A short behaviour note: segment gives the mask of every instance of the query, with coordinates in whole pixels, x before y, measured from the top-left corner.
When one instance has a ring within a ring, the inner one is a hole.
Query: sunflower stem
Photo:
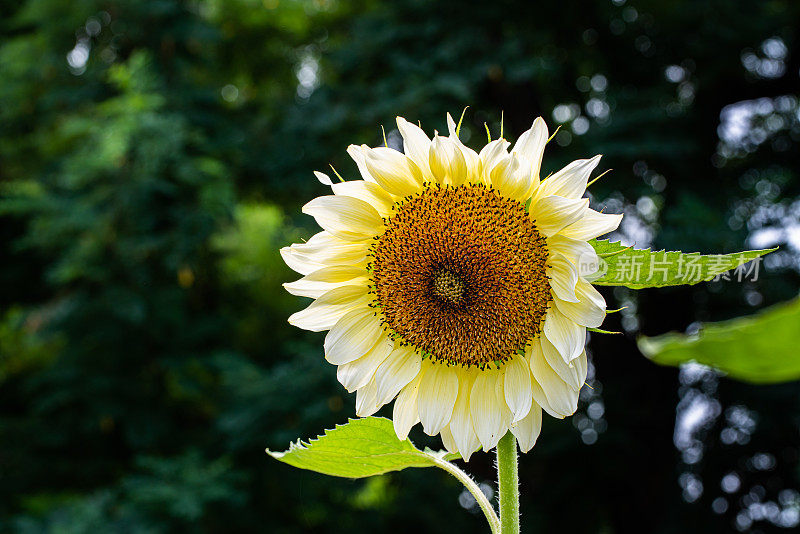
[[[519,511],[519,491],[517,445],[515,437],[511,432],[507,432],[505,436],[500,439],[496,448],[497,452],[497,461],[501,534],[519,534],[520,530]]]
[[[500,525],[500,521],[492,505],[484,493],[471,477],[452,463],[442,459],[434,458],[434,462],[461,482],[473,496],[487,519],[492,534],[501,534]]]

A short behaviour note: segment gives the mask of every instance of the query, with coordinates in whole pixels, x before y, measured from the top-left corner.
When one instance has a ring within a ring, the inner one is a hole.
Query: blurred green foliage
[[[678,365],[689,362],[695,362],[711,366],[722,371],[732,377],[749,382],[765,384],[800,380],[800,353],[797,349],[800,344],[800,299],[789,303],[776,306],[754,316],[748,316],[703,326],[702,330],[691,335],[670,333],[655,337],[642,337],[638,340],[639,350],[654,362],[665,365]]]
[[[547,151],[546,172],[576,157],[604,153],[603,167],[617,169],[592,187],[594,205],[627,215],[621,236],[642,246],[710,253],[783,245],[755,280],[636,292],[620,288],[605,293],[611,307],[628,306],[605,324],[626,336],[592,336],[591,391],[586,387],[578,415],[567,421],[547,420],[539,444],[522,461],[523,509],[530,532],[778,532],[800,522],[797,382],[762,388],[720,379],[711,371],[665,370],[640,356],[633,336],[685,329],[692,323],[736,317],[798,294],[798,248],[789,230],[798,218],[798,94],[800,6],[791,0],[625,0],[559,3],[444,1],[228,0],[0,0],[0,532],[482,532],[483,520],[448,475],[413,469],[366,481],[333,480],[274,462],[263,453],[347,420],[354,406],[321,356],[321,336],[292,330],[284,319],[304,304],[286,295],[278,283],[292,278],[276,249],[313,233],[313,226],[297,208],[325,190],[310,173],[331,163],[349,179],[357,176],[344,151],[348,143],[380,144],[382,123],[391,145],[398,142],[392,119],[398,114],[443,132],[445,114],[470,106],[461,135],[470,146],[483,142],[485,121],[497,136],[502,112],[509,139],[526,129],[537,114],[563,126]],[[481,481],[494,479],[491,456],[477,453],[467,467]],[[417,433],[413,442],[439,449],[439,443]],[[739,485],[719,485],[732,472]]]

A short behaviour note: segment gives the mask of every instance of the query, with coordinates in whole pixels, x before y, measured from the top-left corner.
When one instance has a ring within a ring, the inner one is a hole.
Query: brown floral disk
[[[492,362],[503,362],[525,347],[527,342],[538,335],[551,298],[549,281],[546,274],[547,249],[545,240],[520,202],[502,197],[496,189],[470,184],[456,187],[429,185],[419,194],[395,205],[396,213],[385,221],[386,229],[370,248],[374,306],[381,309],[386,328],[407,344],[443,363],[482,367]]]

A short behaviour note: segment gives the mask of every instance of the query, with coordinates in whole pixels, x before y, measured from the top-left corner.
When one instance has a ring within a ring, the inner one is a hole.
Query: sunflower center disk
[[[545,241],[520,202],[502,197],[497,191],[480,185],[469,184],[456,187],[428,186],[418,195],[395,206],[395,214],[387,220],[385,233],[371,247],[375,306],[381,308],[385,324],[402,342],[443,363],[483,367],[489,363],[506,361],[538,334],[551,298],[546,269],[548,254]]]
[[[432,281],[432,288],[433,294],[440,298],[455,304],[460,301],[464,293],[464,284],[458,276],[446,269],[440,269],[434,273]]]

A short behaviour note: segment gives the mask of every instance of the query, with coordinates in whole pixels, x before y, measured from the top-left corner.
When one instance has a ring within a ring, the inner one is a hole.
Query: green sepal
[[[587,330],[591,332],[603,334],[623,334],[622,332],[614,331],[610,331],[597,328],[587,327]]]

